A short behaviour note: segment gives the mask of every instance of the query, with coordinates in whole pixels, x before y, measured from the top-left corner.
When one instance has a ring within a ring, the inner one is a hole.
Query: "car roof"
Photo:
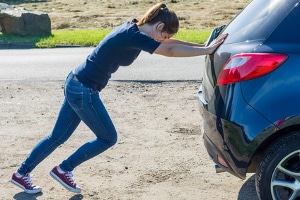
[[[291,0],[287,1],[277,0],[253,0],[246,8],[229,23],[223,31],[223,33],[228,33],[229,35],[224,43],[235,43],[248,41],[255,40],[266,40],[274,31],[278,27],[280,27],[281,36],[286,38],[289,33],[287,28],[296,29],[297,25],[299,24],[300,6],[299,4],[300,0]],[[298,36],[297,32],[294,33]],[[286,34],[282,34],[283,31]]]

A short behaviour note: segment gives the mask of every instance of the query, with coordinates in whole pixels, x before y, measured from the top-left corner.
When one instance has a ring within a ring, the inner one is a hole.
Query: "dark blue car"
[[[300,25],[300,0],[253,0],[248,6],[227,25],[214,30],[208,43],[219,34],[228,32],[228,37],[215,53],[206,57],[202,84],[198,93],[201,113],[203,119],[204,135],[204,143],[208,153],[216,164],[217,172],[226,171],[245,180],[247,173],[256,173],[256,187],[259,198],[265,200],[300,199],[300,35],[299,31]]]

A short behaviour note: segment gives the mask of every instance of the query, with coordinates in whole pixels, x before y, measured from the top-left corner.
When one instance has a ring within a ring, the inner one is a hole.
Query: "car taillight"
[[[220,85],[224,85],[243,81],[256,78],[264,75],[272,71],[277,68],[287,59],[287,55],[274,53],[244,53],[235,55],[228,60],[225,64],[222,70],[219,75],[217,83]]]

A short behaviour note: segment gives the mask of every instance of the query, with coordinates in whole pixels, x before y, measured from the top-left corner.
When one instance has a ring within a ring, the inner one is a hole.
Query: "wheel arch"
[[[274,143],[276,143],[276,141],[281,139],[282,137],[290,135],[297,131],[300,133],[300,124],[296,125],[295,125],[283,128],[284,129],[280,129],[272,134],[266,137],[256,150],[252,156],[250,160],[249,165],[247,169],[247,173],[255,173],[258,166],[266,150]]]

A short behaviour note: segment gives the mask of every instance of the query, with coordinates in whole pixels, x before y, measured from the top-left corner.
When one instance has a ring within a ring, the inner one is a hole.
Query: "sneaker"
[[[43,190],[38,186],[34,186],[31,181],[30,176],[30,175],[28,172],[25,176],[19,175],[16,173],[15,172],[12,176],[11,181],[13,184],[19,187],[24,190],[24,192],[28,193],[29,194],[35,194],[40,192]]]
[[[75,182],[74,181],[72,172],[69,171],[65,172],[59,172],[63,170],[59,170],[57,166],[55,167],[54,167],[50,173],[50,175],[67,189],[72,192],[76,193],[80,193],[81,192],[81,188],[77,187]]]

